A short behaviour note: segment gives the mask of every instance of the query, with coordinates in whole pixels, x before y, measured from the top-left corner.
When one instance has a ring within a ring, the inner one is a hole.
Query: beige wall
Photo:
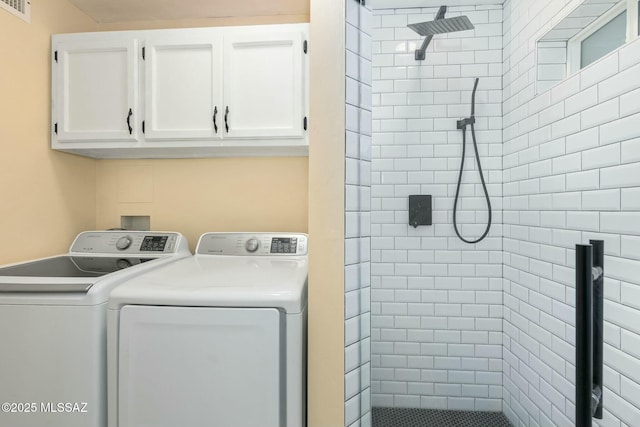
[[[114,23],[102,23],[98,24],[100,31],[140,30],[149,29],[186,28],[226,26],[245,25],[261,25],[291,23],[300,23],[309,22],[309,15],[292,15],[252,16],[243,16],[216,18],[165,21],[161,20],[155,21],[137,21]]]
[[[32,0],[32,22],[29,24],[0,9],[0,234],[4,243],[0,247],[0,264],[65,252],[77,232],[95,227],[95,160],[50,151],[50,37],[52,33],[96,30],[96,24],[64,0]]]
[[[99,161],[97,168],[97,228],[119,227],[121,215],[149,215],[151,219],[151,228],[155,230],[177,230],[186,235],[193,250],[200,234],[209,231],[286,231],[307,232],[308,167],[306,158],[231,158],[225,159],[135,160]]]
[[[311,96],[311,133],[309,165],[309,224],[310,246],[309,297],[309,385],[308,389],[309,427],[344,427],[344,182],[345,142],[345,12],[344,0],[311,0],[311,7],[310,81]]]

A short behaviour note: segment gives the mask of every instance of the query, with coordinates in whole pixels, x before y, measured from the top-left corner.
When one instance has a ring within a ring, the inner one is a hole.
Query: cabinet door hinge
[[[303,50],[306,55],[308,52],[308,42],[306,39],[303,43]]]
[[[144,135],[145,132],[145,120],[143,120],[142,123],[142,131]]]
[[[54,132],[57,136],[58,130],[58,125],[57,121],[54,125]]]
[[[306,116],[305,116],[303,120],[303,128],[306,132],[308,125],[308,120]]]
[[[142,59],[144,60],[146,59],[145,54],[145,47],[142,47]]]
[[[54,53],[54,57],[56,64],[58,61],[58,53],[57,49]]]

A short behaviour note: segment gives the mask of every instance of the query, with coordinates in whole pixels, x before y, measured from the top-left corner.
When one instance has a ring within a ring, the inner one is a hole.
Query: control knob
[[[245,248],[248,252],[252,253],[257,251],[260,245],[259,240],[255,238],[251,238],[245,243]]]
[[[116,248],[119,250],[124,250],[128,248],[129,248],[133,241],[133,239],[129,236],[124,236],[120,238],[119,238],[116,243]]]

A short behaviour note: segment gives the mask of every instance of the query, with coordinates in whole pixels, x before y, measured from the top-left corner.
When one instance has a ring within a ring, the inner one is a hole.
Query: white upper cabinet
[[[58,142],[91,140],[98,141],[134,141],[138,139],[139,129],[135,122],[140,117],[138,109],[138,41],[134,39],[125,39],[117,37],[110,40],[102,40],[93,42],[71,41],[59,44],[53,56],[53,81],[57,88],[57,92],[53,99],[55,112],[53,122]]]
[[[236,156],[303,156],[308,154],[308,57],[306,53],[308,24],[277,25],[87,33],[54,35],[52,39],[52,119],[52,148],[97,158],[174,158]]]
[[[206,139],[217,138],[221,131],[220,121],[222,105],[221,89],[222,79],[221,56],[221,39],[215,35],[207,37],[195,37],[188,34],[176,34],[172,35],[153,35],[146,37],[145,48],[145,136],[146,140],[163,139],[183,140],[188,139]]]
[[[302,32],[281,32],[283,33],[245,35],[239,34],[230,34],[224,37],[224,79],[225,123],[225,137],[234,138],[301,138],[304,132],[303,125],[305,106],[303,87],[304,58],[303,47],[304,38]]]

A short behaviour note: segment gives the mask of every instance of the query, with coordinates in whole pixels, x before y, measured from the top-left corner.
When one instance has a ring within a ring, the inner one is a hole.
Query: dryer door
[[[126,306],[121,309],[120,326],[118,385],[119,427],[188,427],[211,426],[238,427],[279,427],[283,424],[285,383],[283,330],[284,326],[280,311],[269,308],[224,308],[141,306]]]

